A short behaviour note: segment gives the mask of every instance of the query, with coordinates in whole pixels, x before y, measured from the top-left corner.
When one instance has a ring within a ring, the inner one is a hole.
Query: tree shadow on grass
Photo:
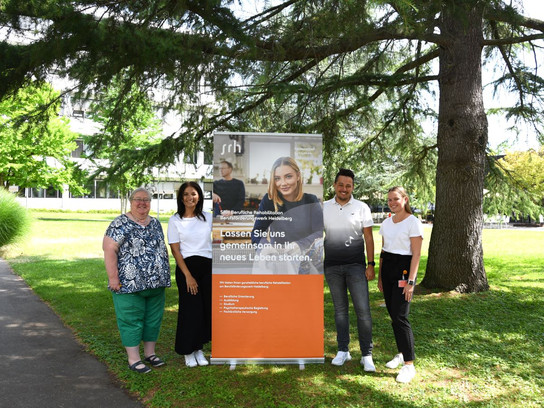
[[[390,321],[381,296],[372,281],[370,296],[373,321],[374,359],[379,372],[372,374],[364,373],[359,363],[355,316],[350,308],[353,360],[342,367],[330,366],[330,358],[336,353],[336,338],[332,302],[327,287],[325,291],[325,365],[308,365],[301,371],[295,366],[239,366],[232,372],[225,366],[186,368],[182,357],[173,351],[177,318],[177,290],[174,283],[167,291],[167,303],[157,351],[167,362],[167,367],[153,371],[153,376],[139,376],[126,370],[125,354],[120,341],[102,259],[46,260],[37,258],[12,265],[41,297],[49,303],[92,352],[108,364],[129,389],[157,406],[198,407],[202,406],[257,407],[280,406],[306,407],[361,406],[376,407],[459,406],[458,398],[464,398],[463,406],[480,406],[489,403],[506,406],[520,398],[535,403],[518,384],[524,382],[537,389],[544,387],[543,377],[533,375],[544,371],[542,359],[534,357],[543,354],[542,312],[544,305],[540,290],[502,280],[489,291],[480,294],[432,293],[418,295],[412,304],[411,319],[415,334],[418,375],[410,386],[395,384],[396,370],[385,369],[384,365],[396,352]],[[477,384],[487,387],[486,391],[478,394]],[[459,389],[460,396],[452,393],[451,388]],[[534,282],[542,284],[542,279],[531,277]]]
[[[88,218],[90,219],[80,218],[56,218],[40,217],[36,217],[35,220],[50,222],[63,222],[61,223],[68,222],[96,222],[100,223],[109,222],[111,223],[115,217],[112,217],[108,219],[101,219],[93,218],[95,219]]]

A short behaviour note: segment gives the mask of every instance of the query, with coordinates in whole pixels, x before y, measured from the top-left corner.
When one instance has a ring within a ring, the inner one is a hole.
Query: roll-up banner
[[[212,308],[212,364],[274,363],[293,364],[324,363],[323,272],[323,216],[322,135],[218,132],[214,134],[214,189]]]

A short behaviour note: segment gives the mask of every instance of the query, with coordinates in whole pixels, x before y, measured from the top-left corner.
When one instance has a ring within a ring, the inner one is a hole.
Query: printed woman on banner
[[[268,187],[268,191],[263,198],[255,215],[255,221],[252,233],[252,242],[256,249],[254,256],[253,274],[318,274],[323,273],[323,216],[321,204],[316,196],[312,194],[304,193],[300,168],[294,159],[290,157],[280,157],[273,163]]]

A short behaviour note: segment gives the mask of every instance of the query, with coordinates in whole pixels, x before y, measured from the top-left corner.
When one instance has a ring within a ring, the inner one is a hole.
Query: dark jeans
[[[204,344],[208,343],[211,339],[211,278],[212,260],[208,258],[197,256],[192,256],[184,259],[184,260],[191,274],[197,282],[198,286],[198,293],[194,295],[187,292],[187,288],[185,276],[176,265],[176,280],[178,288],[179,300],[178,320],[175,343],[175,351],[179,354],[185,355],[193,352],[202,349]]]
[[[403,354],[404,361],[411,361],[415,359],[414,344],[414,338],[411,325],[408,319],[410,308],[410,302],[406,301],[402,292],[404,288],[399,287],[399,280],[408,279],[408,274],[410,269],[411,255],[400,255],[384,252],[382,262],[382,284],[384,297],[388,312],[391,318],[398,351]],[[403,275],[403,271],[407,271],[407,273]]]
[[[364,266],[361,264],[350,264],[346,265],[325,266],[325,275],[332,296],[335,312],[335,322],[337,334],[338,351],[349,351],[348,345],[350,340],[349,331],[349,302],[347,291],[349,290],[353,303],[357,319],[357,323],[359,342],[360,348],[363,356],[371,355],[373,346],[372,341],[372,324],[369,301],[368,283],[366,278]]]

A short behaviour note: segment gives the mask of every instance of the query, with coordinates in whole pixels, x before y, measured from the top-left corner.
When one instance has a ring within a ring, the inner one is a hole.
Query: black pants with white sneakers
[[[403,354],[404,361],[412,361],[415,359],[414,344],[414,338],[411,325],[408,319],[410,308],[410,302],[406,301],[403,291],[404,287],[399,287],[399,281],[408,279],[412,255],[401,255],[385,252],[383,251],[381,277],[384,297],[387,309],[391,318],[398,351]]]

